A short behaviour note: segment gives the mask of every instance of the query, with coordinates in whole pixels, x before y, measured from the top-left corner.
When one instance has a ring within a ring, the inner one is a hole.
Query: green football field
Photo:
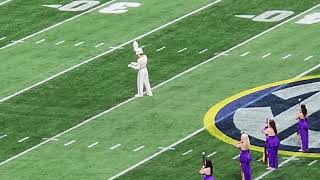
[[[63,5],[74,2],[65,0],[27,1],[13,0],[0,6],[0,22],[6,26],[0,26],[0,111],[0,179],[125,179],[201,179],[197,172],[201,165],[201,153],[205,151],[213,161],[216,179],[240,179],[238,156],[238,150],[232,146],[211,135],[204,127],[204,116],[210,108],[219,102],[237,93],[266,84],[293,78],[319,74],[319,43],[320,23],[302,24],[295,23],[310,14],[320,12],[320,1],[312,0],[298,1],[290,0],[279,1],[273,0],[219,0],[215,1],[201,0],[150,1],[146,0],[114,1],[100,1],[96,5],[81,11],[64,11],[42,5]],[[316,179],[320,176],[317,158],[300,157],[280,155],[280,169],[274,172],[267,172],[266,165],[260,162],[261,152],[252,151],[252,163],[253,177],[257,179]],[[136,60],[131,45],[134,40],[138,40],[149,58],[149,69],[151,84],[154,89],[154,96],[137,99],[133,97],[136,92],[136,72],[126,67],[130,62]],[[279,21],[269,22],[254,21],[248,18],[242,18],[237,15],[258,15],[271,10],[284,10],[292,13]],[[120,14],[105,14],[98,11],[119,2],[139,3],[139,7],[129,7],[127,12]]]

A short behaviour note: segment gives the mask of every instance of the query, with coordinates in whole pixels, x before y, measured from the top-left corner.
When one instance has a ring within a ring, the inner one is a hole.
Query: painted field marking
[[[58,42],[54,45],[59,45],[65,42],[65,40],[63,40]]]
[[[106,43],[100,43],[96,45],[95,44],[95,48],[97,48],[105,44]]]
[[[169,147],[170,148],[166,147],[158,147],[159,150],[160,148],[160,150],[168,148],[170,150],[175,150],[175,148]]]
[[[0,6],[5,4],[13,0],[5,0],[7,1],[0,2]]]
[[[214,60],[221,56],[225,53],[227,53],[242,46],[271,31],[295,19],[298,17],[303,15],[319,7],[320,7],[320,4],[317,5],[303,12],[299,13],[299,14],[284,21],[254,36],[235,46],[229,49],[224,52],[219,54],[187,70],[156,86],[153,88],[156,88],[168,83],[192,71],[197,68]],[[128,168],[109,178],[107,179],[109,180],[113,180],[127,173],[132,170],[149,161],[167,151],[168,151],[168,149],[164,149],[144,159]],[[206,129],[207,128],[203,127],[181,139],[174,143],[167,147],[174,147],[189,139],[198,134]],[[300,74],[300,75],[296,76],[296,78],[302,77],[306,75],[316,69],[320,67],[320,63],[312,68]]]
[[[309,166],[313,166],[312,165],[318,162],[318,160],[315,160],[311,162],[307,165]]]
[[[230,55],[225,52],[220,52],[222,53],[214,53],[215,55],[220,57],[221,56],[226,56]]]
[[[263,160],[263,158],[261,158],[256,161],[259,162]]]
[[[208,158],[216,154],[217,152],[216,151],[212,153],[207,156]]]
[[[44,140],[48,140],[59,141],[59,139],[53,138],[41,138]]]
[[[232,158],[234,160],[240,157],[240,154],[237,155]]]
[[[141,146],[137,148],[132,151],[136,152],[144,148],[146,146]]]
[[[10,42],[15,43],[24,43],[26,41],[22,40],[13,40]],[[1,47],[0,49],[1,51]]]
[[[146,47],[146,45],[142,45],[142,46],[139,47],[142,48]]]
[[[111,150],[115,149],[121,146],[121,144],[116,144],[118,145],[115,145],[109,148]]]
[[[189,150],[185,152],[181,155],[184,156],[192,152],[194,150]]]
[[[167,47],[162,47],[156,50],[158,52],[166,48]]]
[[[292,56],[292,54],[289,54],[283,57],[282,58],[283,60],[288,58]]]
[[[271,55],[271,53],[268,53],[262,56],[263,59]]]
[[[187,50],[189,48],[184,48],[179,50],[176,52],[180,53]]]
[[[83,41],[82,42],[76,43],[74,46],[76,47],[81,45],[86,42]]]
[[[119,49],[123,49],[125,48],[121,46],[117,46],[115,47],[112,46],[108,48],[111,48],[109,49],[115,50]]]
[[[250,54],[250,52],[246,52],[240,55],[242,57],[246,56]]]
[[[70,18],[53,25],[49,27],[35,33],[27,36],[21,39],[20,40],[20,41],[24,41],[33,37],[40,34],[50,30],[61,25],[65,23],[73,20],[77,18],[87,14],[98,9],[102,8],[108,4],[110,4],[116,1],[117,0],[112,0],[108,2],[107,2],[89,10],[74,16]],[[0,50],[2,50],[6,48],[10,47],[18,43],[18,41],[16,41],[2,47],[0,47]]]
[[[208,49],[205,49],[201,51],[197,54],[203,54],[203,53],[208,51]]]
[[[167,27],[190,16],[208,8],[222,1],[223,0],[218,0],[216,1],[208,4],[200,8],[182,16],[171,21],[144,34],[126,42],[116,47],[106,51],[98,55],[93,57],[73,66],[62,71],[39,82],[32,85],[19,91],[1,99],[0,98],[0,103],[5,101],[11,98],[21,94],[31,89],[47,82],[53,79],[70,71],[90,62],[101,57],[114,51],[119,48],[121,48],[151,34]],[[112,2],[114,1],[109,1]]]
[[[6,39],[8,37],[2,37],[1,36],[0,41]]]
[[[46,39],[42,39],[34,43],[39,44],[43,42],[47,40]]]
[[[20,143],[29,139],[31,137],[27,137],[23,138],[19,140],[18,139],[18,143]]]
[[[265,173],[254,179],[255,180],[259,180],[263,178],[275,170],[273,169],[266,171]],[[279,168],[288,163],[292,160],[296,158],[297,157],[293,156],[292,157],[286,160],[279,164]]]
[[[309,56],[304,59],[306,61],[311,59],[312,57],[313,59],[313,56]]]
[[[65,147],[70,145],[76,142],[76,140],[72,140],[64,144]]]
[[[99,144],[99,142],[96,142],[91,144],[87,147],[90,148],[91,148]]]
[[[7,134],[3,134],[5,135],[0,136],[0,139],[7,137]]]

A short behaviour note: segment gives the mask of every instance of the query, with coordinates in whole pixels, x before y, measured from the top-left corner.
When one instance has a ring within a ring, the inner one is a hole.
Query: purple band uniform
[[[308,145],[309,141],[308,132],[309,126],[307,118],[303,119],[299,119],[298,126],[298,135],[299,133],[301,140],[303,153],[304,152],[308,151]]]
[[[278,169],[278,152],[280,144],[279,138],[276,136],[267,136],[266,144],[265,144],[268,156],[269,167]]]
[[[244,177],[245,180],[250,180],[252,179],[251,174],[251,159],[250,150],[244,150],[246,151],[240,150],[240,161],[241,169],[243,173]]]

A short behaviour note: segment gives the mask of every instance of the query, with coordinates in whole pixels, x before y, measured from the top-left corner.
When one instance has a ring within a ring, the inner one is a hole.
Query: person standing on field
[[[139,46],[137,42],[135,41],[133,44],[134,50],[136,54],[138,57],[137,62],[131,62],[128,66],[128,67],[138,70],[137,81],[137,95],[136,93],[135,97],[143,97],[143,92],[145,86],[147,93],[148,96],[153,96],[149,80],[149,76],[148,72],[147,67],[148,58],[147,57],[144,53],[142,48],[140,47]]]

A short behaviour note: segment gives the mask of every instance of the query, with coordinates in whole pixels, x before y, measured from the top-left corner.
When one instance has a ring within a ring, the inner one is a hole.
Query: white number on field
[[[124,13],[128,11],[127,8],[130,7],[138,7],[142,5],[140,3],[128,2],[118,2],[120,3],[115,3],[109,6],[99,10],[100,13],[117,14],[119,14]]]
[[[78,12],[87,10],[101,3],[99,2],[101,1],[91,0],[77,0],[65,5],[58,4],[48,5],[43,5],[43,6],[52,8],[56,8],[60,10],[61,11]],[[133,8],[141,6],[141,3],[133,2],[118,2],[102,8],[99,10],[97,10],[101,13],[106,14],[119,14],[124,13],[128,11],[128,8]]]
[[[298,24],[312,24],[319,23],[320,21],[320,13],[316,12],[317,13],[314,13],[307,15],[302,19],[296,22]]]
[[[268,11],[263,13],[263,14],[257,16],[252,19],[253,21],[266,22],[277,22],[282,20],[294,14],[294,12],[293,11],[277,10],[271,10],[273,11]]]
[[[84,11],[97,5],[101,2],[98,1],[84,0],[80,0],[78,1],[74,1],[70,3],[59,8],[60,11],[74,11],[72,12]]]

